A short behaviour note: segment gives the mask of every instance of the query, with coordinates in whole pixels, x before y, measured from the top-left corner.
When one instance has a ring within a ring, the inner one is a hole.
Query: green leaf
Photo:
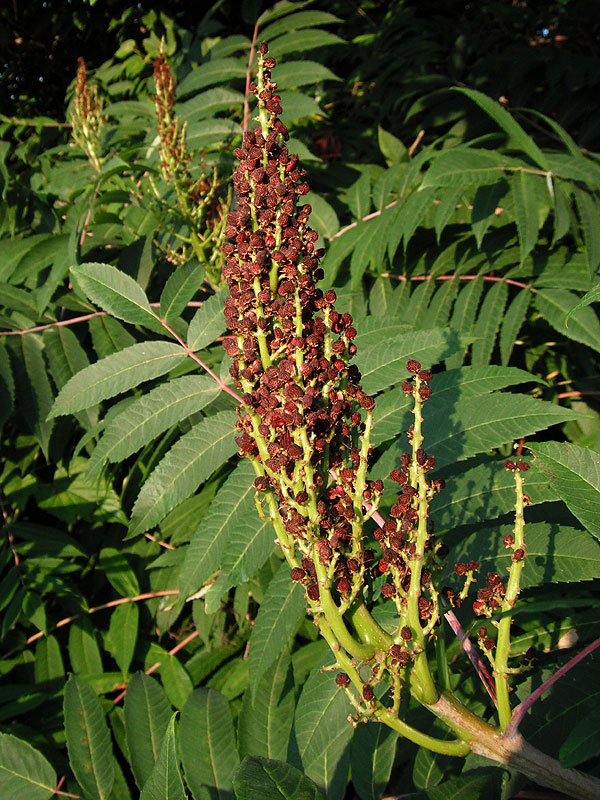
[[[567,736],[560,748],[559,755],[562,766],[566,768],[572,768],[600,754],[600,720],[597,714],[589,713],[569,730]]]
[[[434,226],[438,245],[443,231],[449,221],[457,210],[456,207],[463,194],[463,188],[459,186],[457,187],[450,187],[446,189],[441,196],[434,218]],[[488,187],[481,187],[478,192],[482,191]],[[474,230],[475,233],[475,226],[473,226]]]
[[[110,314],[129,323],[144,325],[160,333],[163,329],[150,305],[143,289],[135,280],[125,273],[110,265],[101,263],[84,263],[71,268],[71,276],[74,281],[91,301]]]
[[[577,419],[577,414],[569,409],[522,395],[497,393],[486,399],[484,404],[478,396],[458,400],[449,396],[441,408],[443,415],[434,413],[433,396],[424,409],[425,422],[423,427],[426,450],[436,457],[436,468],[455,463],[480,453],[484,453],[502,445],[530,435],[540,430],[570,419]],[[398,465],[405,442],[399,441],[391,446],[378,461],[376,466],[378,477],[386,476]]]
[[[288,743],[293,722],[295,703],[293,674],[289,649],[285,647],[276,662],[268,665],[272,667],[257,682],[251,664],[248,660],[248,670],[255,685],[254,693],[250,687],[245,693],[238,723],[238,742],[241,755],[257,755],[280,760],[286,760],[288,749]]]
[[[28,800],[44,800],[53,795],[57,782],[56,773],[45,757],[26,742],[10,734],[0,733],[0,792],[5,799],[22,797]]]
[[[218,579],[206,594],[206,611],[210,614],[218,610],[222,596],[232,587],[244,582],[251,578],[264,563],[273,550],[273,530],[270,521],[261,520],[248,509],[252,516],[248,516],[231,527],[226,550],[222,563],[222,570]]]
[[[487,364],[491,359],[495,344],[497,332],[501,324],[508,295],[508,286],[504,281],[493,284],[483,299],[476,324],[473,332],[475,339],[472,346],[471,362],[474,366]]]
[[[600,539],[600,455],[592,450],[568,443],[546,442],[530,447],[535,459],[535,465],[544,475],[557,495],[563,500],[571,512],[591,533]]]
[[[231,58],[214,58],[196,67],[177,85],[177,95],[180,100],[208,86],[225,83],[227,81],[238,78],[245,78],[246,65],[241,59]]]
[[[34,335],[20,336],[19,344],[26,373],[16,372],[17,385],[20,389],[20,406],[25,415],[27,425],[32,431],[47,459],[50,439],[54,424],[47,419],[54,400],[42,351],[40,339]]]
[[[357,727],[353,738],[351,756],[351,765],[352,783],[361,800],[380,800],[389,781],[395,756],[398,733],[379,722],[369,722]]]
[[[446,186],[459,187],[475,184],[495,184],[504,174],[505,169],[510,159],[498,152],[471,148],[464,146],[442,151],[432,162],[425,173],[421,184],[422,188]]]
[[[290,577],[290,570],[287,561],[283,561],[270,582],[260,607],[252,630],[248,660],[248,665],[253,687],[257,687],[266,671],[289,643],[306,611],[304,592],[301,585],[292,581]]]
[[[572,315],[581,309],[592,304],[600,299],[600,283],[597,283],[591,290],[586,293],[576,305],[571,308],[565,318],[565,325],[568,327],[569,320]]]
[[[128,672],[133,656],[137,640],[139,620],[139,610],[136,603],[125,603],[115,608],[111,615],[110,624],[106,642],[106,647],[113,656],[119,667],[124,674]]]
[[[522,395],[499,393],[487,398],[485,404],[477,397],[465,399],[454,409],[449,402],[444,417],[428,413],[428,408],[424,408],[426,447],[436,457],[436,468],[489,450],[564,421],[577,418],[577,414],[567,408]]]
[[[97,632],[87,617],[76,620],[70,625],[68,645],[69,658],[72,670],[76,673],[88,675],[101,674],[103,670],[102,660],[97,640]]]
[[[223,86],[219,86],[195,95],[183,103],[175,105],[175,113],[179,115],[182,124],[192,125],[199,119],[210,117],[221,111],[228,111],[244,103],[244,97],[242,93]]]
[[[464,471],[447,479],[445,490],[433,498],[430,508],[430,515],[438,529],[453,528],[463,525],[487,521],[512,511],[514,507],[515,497],[514,475],[504,468],[504,460],[489,462]],[[532,505],[558,500],[558,496],[545,477],[533,465],[525,477],[525,490]]]
[[[323,111],[315,99],[298,91],[292,90],[280,91],[281,101],[283,109],[281,116],[282,121],[289,127],[299,120],[314,116],[322,115]]]
[[[156,762],[146,782],[140,795],[140,800],[186,800],[186,795],[182,779],[179,771],[175,737],[175,720],[176,716],[174,713],[169,722],[162,741]]]
[[[598,221],[600,214],[600,206],[596,197],[574,185],[573,189],[581,225],[583,230],[584,239],[586,247],[585,253],[588,266],[591,274],[595,273],[600,262],[600,235]]]
[[[311,205],[310,225],[325,239],[331,241],[339,229],[339,221],[336,213],[332,206],[321,197],[310,192],[304,199],[306,203]]]
[[[187,144],[190,151],[196,150],[200,150],[210,145],[217,144],[221,145],[225,142],[232,141],[235,136],[241,135],[242,131],[240,126],[234,120],[219,118],[213,118],[205,120],[192,121],[187,130]]]
[[[142,533],[160,522],[170,510],[188,497],[228,458],[236,452],[237,448],[234,437],[236,417],[231,411],[223,411],[197,424],[171,448],[153,471],[141,490],[133,508],[129,536]]]
[[[600,353],[600,323],[594,310],[589,307],[585,307],[573,312],[567,329],[565,325],[565,318],[576,304],[578,299],[576,295],[564,289],[554,289],[538,288],[534,294],[536,308],[555,330],[573,340],[585,344]]]
[[[447,329],[432,329],[402,334],[397,337],[380,342],[364,349],[357,354],[356,362],[362,375],[362,385],[365,392],[372,394],[404,379],[406,375],[406,361],[411,358],[418,360],[424,368],[443,360],[464,345],[455,331]]]
[[[152,441],[165,431],[202,409],[218,396],[219,390],[212,378],[195,375],[190,375],[174,379],[157,387],[141,397],[135,399],[121,412],[111,418],[105,428],[103,436],[93,452],[87,467],[89,474],[93,474],[102,467],[105,461],[118,462],[123,460]]]
[[[100,702],[89,685],[72,674],[65,687],[64,700],[64,709],[65,729],[70,766],[79,784],[87,797],[99,800],[108,800],[112,790],[114,779],[113,752],[109,731]]]
[[[385,130],[378,124],[378,143],[380,151],[388,163],[391,164],[401,159],[407,151],[407,149],[400,139],[391,133]]]
[[[344,690],[336,684],[332,672],[322,672],[319,668],[312,671],[302,690],[297,706],[294,727],[302,769],[306,774],[330,800],[342,800],[345,793],[350,753],[350,743],[353,732],[352,726],[348,724],[348,714],[353,711]]]
[[[531,292],[528,290],[521,289],[509,305],[504,316],[500,333],[499,344],[502,365],[506,365],[510,360],[515,341],[524,322],[531,299]]]
[[[298,800],[326,800],[314,783],[294,767],[283,762],[257,756],[247,756],[242,763],[234,776],[233,781],[237,800]]]
[[[512,141],[509,143],[513,146],[517,146],[525,153],[540,167],[545,170],[549,168],[544,154],[534,141],[504,108],[494,100],[483,93],[470,89],[453,86],[452,91],[458,91],[472,100],[506,132]]]
[[[343,21],[329,12],[314,10],[308,10],[286,15],[284,19],[277,20],[261,30],[260,34],[261,40],[271,42],[278,36],[282,34],[307,28],[313,26],[318,26]]]
[[[167,281],[160,297],[160,315],[168,324],[179,318],[189,302],[193,298],[204,282],[204,267],[195,262],[191,261],[175,269]]]
[[[236,746],[232,718],[228,702],[221,694],[210,688],[199,688],[191,694],[181,714],[180,727],[180,748],[186,782],[196,800],[235,800],[232,785],[232,777],[239,764],[239,757]]]
[[[334,45],[345,44],[344,40],[338,36],[329,32],[311,28],[308,28],[300,31],[292,31],[281,36],[269,43],[269,51],[278,60],[289,53],[300,53],[319,48]]]
[[[481,186],[478,188],[473,201],[473,206],[471,214],[471,227],[475,236],[478,248],[481,248],[482,240],[490,225],[496,217],[495,213],[501,199],[506,193],[508,189],[508,183],[503,180],[494,184]]]
[[[142,342],[108,356],[80,371],[70,379],[60,392],[48,416],[49,419],[83,410],[103,400],[113,397],[139,385],[143,382],[161,376],[185,360],[185,353],[179,345],[162,341]]]
[[[254,492],[253,482],[255,475],[252,464],[244,458],[236,467],[219,490],[206,516],[191,538],[180,580],[181,591],[186,597],[200,588],[219,568],[228,543],[231,529],[245,523],[253,528],[259,523],[253,500]]]
[[[590,580],[600,577],[600,544],[585,531],[553,523],[526,523],[525,530],[525,540],[527,555],[521,578],[522,588],[561,582],[569,583]],[[503,543],[503,537],[512,532],[512,524],[493,528],[485,528],[465,538],[453,550],[453,563],[476,558],[479,562],[479,574],[485,575],[489,572],[506,575],[511,562],[512,551],[507,551]]]
[[[36,649],[34,665],[34,675],[36,683],[41,683],[64,677],[64,667],[59,643],[55,636],[49,636],[41,639],[38,643]]]
[[[276,75],[278,88],[282,90],[294,88],[305,85],[312,85],[328,80],[340,81],[341,79],[337,76],[327,67],[317,62],[309,60],[295,61],[286,61],[286,62],[277,65]]]
[[[204,302],[202,306],[195,314],[189,326],[187,340],[187,346],[194,351],[200,350],[213,342],[225,329],[224,304],[225,294],[221,292],[214,295]]]
[[[134,597],[140,594],[140,586],[136,575],[130,564],[126,555],[119,549],[112,547],[106,547],[101,550],[99,558],[102,569],[108,580],[118,594],[122,597]]]
[[[142,788],[149,777],[158,757],[160,746],[168,726],[172,711],[164,691],[157,681],[141,672],[137,672],[131,679],[127,687],[124,706],[125,724],[127,743],[130,755],[131,767],[138,787]]]
[[[489,772],[485,774],[469,774],[449,779],[438,786],[427,789],[425,793],[428,800],[480,800],[485,795],[484,790],[491,778],[491,774]]]
[[[512,192],[515,204],[515,218],[518,234],[520,253],[520,259],[521,265],[533,249],[537,240],[539,231],[538,212],[536,205],[536,192],[532,184],[537,183],[539,176],[529,174],[522,171],[518,171],[512,176],[511,183]]]

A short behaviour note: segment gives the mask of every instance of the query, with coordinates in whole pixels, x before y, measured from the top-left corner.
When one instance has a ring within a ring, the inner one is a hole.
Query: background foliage
[[[0,780],[5,796],[49,797],[54,790],[91,798],[233,798],[278,797],[379,798],[386,791],[421,798],[515,797],[523,779],[487,767],[473,756],[462,763],[419,750],[373,722],[353,730],[346,720],[351,707],[322,666],[328,655],[265,525],[256,515],[249,466],[236,463],[228,364],[218,340],[224,329],[219,271],[232,156],[243,126],[248,56],[255,36],[269,39],[292,145],[309,171],[314,225],[326,246],[325,285],[335,285],[339,308],[354,314],[364,390],[377,396],[374,477],[385,477],[397,462],[410,419],[406,397],[396,389],[407,357],[436,366],[426,420],[426,441],[448,486],[431,510],[457,561],[472,557],[500,572],[515,493],[502,464],[516,440],[536,456],[529,474],[528,559],[513,656],[535,666],[516,677],[520,700],[596,634],[600,611],[594,580],[600,575],[598,363],[600,327],[594,307],[600,262],[600,116],[591,101],[598,78],[598,23],[591,3],[574,0],[555,4],[449,3],[281,3],[269,12],[260,2],[216,3],[199,23],[185,4],[154,4],[154,10],[108,2],[2,10],[6,65],[1,76],[0,362],[2,441]],[[591,657],[534,707],[527,732],[533,742],[570,765],[599,774],[595,714],[599,664]],[[162,37],[177,84],[177,104],[205,214],[195,229],[161,168],[151,69]],[[71,137],[73,77],[81,53],[105,103],[97,165]],[[492,716],[487,697],[455,643],[455,692]],[[394,623],[384,602],[375,611],[381,625]],[[466,605],[460,615],[465,629],[473,622]],[[98,49],[98,25],[109,28]]]

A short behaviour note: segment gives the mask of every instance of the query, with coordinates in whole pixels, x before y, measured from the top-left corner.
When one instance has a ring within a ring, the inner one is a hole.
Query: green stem
[[[448,741],[435,738],[419,731],[393,715],[392,709],[388,710],[377,701],[372,715],[404,737],[416,744],[438,753],[451,756],[465,757],[469,752],[470,748],[468,742],[459,740]],[[335,634],[327,622],[321,621],[320,626],[322,635],[329,645],[337,660],[339,667],[347,673],[355,687],[361,696],[363,682],[351,659],[343,652],[339,648]]]
[[[413,670],[422,694],[421,701],[428,704],[435,703],[439,696],[430,671],[425,649],[426,645],[425,638],[421,624],[418,602],[421,595],[421,579],[427,532],[428,503],[426,495],[427,490],[423,468],[418,465],[416,452],[422,447],[423,437],[421,431],[422,418],[420,397],[418,392],[421,382],[416,378],[414,389],[414,423],[412,441],[412,461],[410,471],[411,485],[418,491],[418,526],[415,542],[415,556],[409,561],[410,575],[410,583],[407,595],[407,616],[415,649]]]
[[[512,614],[508,613],[513,609],[520,590],[520,578],[524,563],[524,557],[517,561],[512,561],[509,570],[509,578],[505,596],[500,609],[504,614],[498,624],[498,631],[494,664],[494,673],[500,729],[504,731],[510,720],[511,714],[508,680],[508,661],[510,654],[510,632],[512,621]],[[524,550],[523,485],[523,479],[518,469],[515,473],[515,483],[516,491],[514,539],[513,550]]]

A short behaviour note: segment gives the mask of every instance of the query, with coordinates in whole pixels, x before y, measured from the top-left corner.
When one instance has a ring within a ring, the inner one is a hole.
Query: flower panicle
[[[324,274],[319,262],[325,252],[317,247],[318,234],[308,225],[312,208],[304,199],[309,190],[304,169],[287,147],[288,130],[280,119],[281,99],[270,73],[276,63],[264,42],[258,47],[258,78],[250,87],[257,100],[257,125],[244,133],[242,145],[233,152],[239,162],[232,178],[238,206],[227,215],[224,276],[230,289],[224,310],[229,334],[224,341],[225,350],[233,360],[231,375],[244,394],[244,406],[239,410],[239,452],[253,459],[257,471],[256,490],[274,494],[285,533],[299,551],[293,577],[304,582],[310,598],[320,595],[311,569],[301,565],[302,558],[312,559],[311,546],[320,546],[316,558],[333,566],[330,572],[342,595],[350,595],[356,582],[351,577],[365,568],[361,542],[363,492],[374,498],[383,490],[382,482],[365,482],[373,399],[361,389],[359,368],[350,362],[357,351],[351,314],[336,311],[336,292],[316,287]]]
[[[74,90],[74,110],[71,114],[72,135],[75,142],[86,154],[93,167],[99,172],[102,165],[102,160],[99,154],[102,131],[106,118],[103,113],[104,103],[96,85],[89,83],[84,57],[79,57]]]

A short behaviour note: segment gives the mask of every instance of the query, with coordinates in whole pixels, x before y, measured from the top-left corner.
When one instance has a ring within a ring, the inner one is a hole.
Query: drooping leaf
[[[298,703],[294,723],[294,727],[302,771],[315,782],[319,789],[331,800],[341,800],[345,792],[350,751],[350,743],[353,731],[347,718],[352,708],[343,689],[337,685],[331,672],[321,672],[320,668],[312,671],[302,690]]]
[[[172,709],[160,684],[153,678],[139,671],[131,679],[127,687],[124,706],[125,716],[125,727],[132,770],[138,787],[142,788],[149,777],[158,758],[159,750],[171,717]]]
[[[100,702],[89,685],[72,674],[65,687],[64,702],[65,729],[70,766],[79,784],[87,796],[99,800],[108,800],[112,790],[114,779],[113,752],[109,731]]]
[[[511,140],[511,144],[518,147],[525,153],[541,168],[547,170],[548,166],[545,155],[535,143],[534,141],[506,110],[497,102],[485,94],[474,90],[460,87],[453,87],[453,91],[458,91],[472,100],[506,132]]]
[[[255,685],[253,693],[251,686],[245,693],[238,723],[238,741],[241,756],[256,755],[285,761],[287,755],[289,738],[293,722],[295,704],[293,675],[289,650],[287,646],[258,682],[254,677],[252,665],[248,661],[248,670]]]
[[[47,419],[54,399],[46,367],[39,337],[34,335],[20,336],[19,346],[25,370],[16,373],[17,385],[20,401],[19,406],[23,413],[28,426],[38,441],[43,452],[47,457],[50,438],[55,423]]]
[[[140,588],[137,576],[130,564],[128,558],[121,550],[114,547],[105,547],[100,552],[100,564],[107,578],[113,587],[121,597],[136,597],[140,592]]]
[[[303,589],[300,584],[293,582],[290,577],[290,570],[287,561],[283,561],[269,584],[255,621],[250,640],[250,648],[248,658],[248,664],[253,688],[257,687],[266,671],[284,649],[305,613],[305,602]]]
[[[145,293],[141,286],[127,274],[108,264],[96,263],[87,263],[77,265],[70,270],[72,278],[90,300],[112,315],[127,322],[144,325],[156,331],[162,331],[162,327],[150,305]]]
[[[554,491],[565,503],[571,512],[591,533],[600,539],[600,456],[593,450],[568,443],[546,442],[533,445],[530,449],[534,455],[535,465],[545,477]]]
[[[510,303],[501,322],[501,328],[499,341],[499,345],[502,365],[506,365],[509,362],[515,342],[525,319],[531,298],[531,292],[526,290],[521,290]]]
[[[565,289],[538,288],[534,296],[536,308],[553,328],[567,337],[590,347],[600,353],[600,323],[594,310],[588,306],[576,311],[572,308],[576,305],[578,299],[576,295]],[[568,327],[564,326],[567,314],[572,311]]]
[[[234,729],[228,702],[219,692],[209,688],[200,688],[193,692],[181,713],[180,726],[180,748],[186,782],[196,800],[234,800],[232,777],[239,764],[239,756],[236,747]]]
[[[107,637],[106,646],[113,656],[119,667],[124,674],[128,672],[133,656],[138,634],[139,616],[139,609],[136,603],[125,603],[115,608],[111,615],[110,625]]]
[[[75,673],[84,675],[101,674],[103,670],[102,659],[97,639],[97,633],[87,616],[73,621],[69,630],[68,649],[71,668]]]
[[[48,416],[49,419],[83,410],[103,400],[108,399],[139,385],[143,382],[160,376],[171,370],[185,359],[185,353],[179,345],[162,341],[150,341],[136,344],[106,357],[82,370],[72,377],[62,389],[56,399]]]
[[[580,301],[573,306],[565,317],[565,325],[568,327],[569,320],[572,315],[581,309],[599,300],[600,298],[600,284],[596,284],[593,288],[582,297]]]
[[[22,797],[28,800],[45,800],[54,794],[57,782],[56,772],[46,758],[25,741],[6,733],[0,733],[0,792],[4,798],[17,798]]]
[[[586,247],[586,258],[590,272],[595,273],[600,262],[600,235],[597,222],[600,209],[597,198],[575,185],[573,189],[582,228]]]
[[[142,488],[134,505],[129,533],[130,536],[142,533],[160,522],[168,512],[194,492],[237,448],[233,434],[235,430],[235,415],[229,411],[223,411],[197,424],[170,449],[152,473]]]
[[[354,734],[352,743],[351,760],[352,783],[361,800],[380,800],[389,781],[396,751],[397,733],[380,722],[368,722],[367,724],[358,726]]]
[[[508,285],[504,282],[496,282],[488,291],[483,300],[474,330],[474,340],[471,351],[471,363],[475,365],[486,364],[490,361],[495,344],[496,336],[502,320],[508,294]]]
[[[536,206],[535,192],[531,184],[535,181],[539,180],[539,176],[529,174],[523,171],[516,171],[512,178],[511,187],[515,205],[515,217],[518,233],[521,263],[523,263],[534,247],[538,237],[538,210]]]
[[[172,715],[161,743],[156,762],[144,786],[140,796],[140,800],[186,800],[186,795],[182,779],[179,771],[175,737],[175,721],[176,715]]]
[[[299,770],[291,765],[281,761],[257,756],[247,756],[242,763],[234,776],[233,781],[237,800],[255,800],[259,797],[263,800],[326,800],[315,784]]]

